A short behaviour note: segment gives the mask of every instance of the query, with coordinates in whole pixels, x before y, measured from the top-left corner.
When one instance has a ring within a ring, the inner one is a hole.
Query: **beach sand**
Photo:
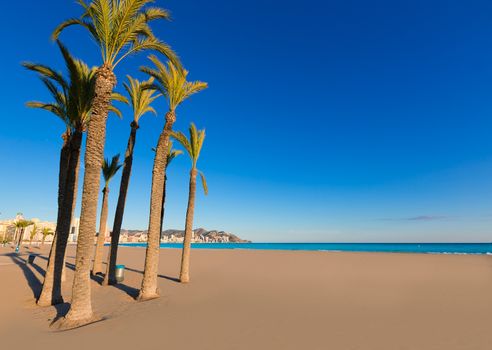
[[[175,249],[161,249],[159,280],[162,298],[142,303],[133,301],[141,282],[145,250],[141,248],[120,248],[119,262],[128,266],[124,283],[116,287],[103,287],[92,281],[94,310],[107,320],[71,331],[53,333],[48,326],[58,312],[64,312],[67,306],[43,308],[35,306],[33,295],[38,292],[46,264],[47,249],[32,267],[24,264],[25,255],[15,259],[11,248],[0,248],[0,349],[74,349],[107,347],[117,349],[283,349],[386,350],[413,349],[417,350],[492,349],[492,257],[473,255],[428,255],[412,254],[221,250],[196,250],[192,252],[191,283],[183,286],[175,281],[179,270],[180,251]],[[68,280],[63,294],[69,301],[72,271],[68,268]],[[68,263],[73,265],[75,248],[69,247]]]

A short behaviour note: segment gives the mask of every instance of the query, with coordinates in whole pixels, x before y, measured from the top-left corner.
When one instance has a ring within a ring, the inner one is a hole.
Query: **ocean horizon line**
[[[488,242],[465,242],[457,243],[453,242],[437,243],[375,243],[310,243],[312,242],[300,243],[292,242],[286,243],[279,242],[223,243],[206,243],[198,242],[192,244],[192,248],[199,249],[224,250],[244,250],[309,251],[344,252],[363,252],[386,253],[413,253],[436,254],[482,254],[480,255],[492,254],[492,243]],[[182,243],[160,243],[160,249],[181,249]],[[133,243],[120,243],[121,246],[138,248],[147,246],[147,242],[137,242]]]

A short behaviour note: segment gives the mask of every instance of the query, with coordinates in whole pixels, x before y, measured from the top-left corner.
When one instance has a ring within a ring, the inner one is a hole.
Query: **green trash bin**
[[[125,265],[116,265],[115,272],[115,277],[117,282],[122,282],[124,281],[124,277]]]
[[[32,265],[33,264],[35,259],[37,255],[35,254],[30,254],[28,257],[27,262],[26,260],[26,264]]]

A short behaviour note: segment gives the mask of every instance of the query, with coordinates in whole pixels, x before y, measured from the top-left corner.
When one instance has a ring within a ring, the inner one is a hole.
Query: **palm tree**
[[[34,223],[30,233],[29,244],[29,249],[32,245],[32,242],[37,233],[37,229],[38,230],[36,223],[35,225]]]
[[[66,189],[66,183],[70,157],[70,151],[72,140],[72,122],[67,115],[65,106],[67,97],[68,84],[61,74],[49,67],[39,64],[27,63],[23,63],[23,66],[30,70],[37,72],[45,85],[54,99],[53,103],[30,102],[26,103],[28,107],[44,109],[52,113],[63,121],[66,129],[62,136],[63,142],[60,154],[58,184],[58,197],[57,201],[58,207],[57,222],[61,221],[64,200]],[[53,244],[50,251],[47,272],[45,275],[45,280],[50,278],[53,274],[56,244]],[[49,293],[43,293],[50,298],[45,297],[47,305],[51,305],[51,287]],[[52,283],[47,284],[52,286]]]
[[[163,191],[162,202],[162,208],[160,224],[160,228],[161,236],[163,230],[164,208],[166,196],[167,174],[167,169],[174,158],[183,153],[181,150],[179,150],[173,149],[173,143],[170,139],[166,162],[166,173],[164,179]],[[154,147],[153,149],[154,153],[156,151]]]
[[[33,222],[29,220],[26,220],[23,219],[16,221],[14,224],[16,228],[18,231],[18,238],[16,246],[15,251],[18,252],[22,243],[23,238],[25,230],[28,226],[33,225]]]
[[[66,20],[55,29],[52,37],[56,39],[65,28],[74,25],[78,25],[86,29],[94,41],[100,48],[102,56],[102,64],[96,71],[95,92],[95,98],[93,99],[91,121],[88,128],[87,144],[85,156],[85,171],[82,198],[82,207],[76,255],[74,280],[72,290],[72,301],[69,312],[61,322],[60,327],[68,328],[89,322],[93,317],[90,287],[90,260],[93,235],[96,230],[97,206],[100,183],[100,168],[104,155],[104,147],[106,135],[106,122],[110,105],[111,95],[116,83],[114,68],[124,59],[132,54],[147,50],[156,50],[175,62],[179,62],[178,58],[168,45],[162,42],[154,36],[149,24],[153,20],[169,18],[169,13],[162,9],[154,7],[143,8],[154,0],[94,0],[89,4],[82,0],[77,1],[85,10],[80,18]]]
[[[54,234],[52,230],[50,228],[46,227],[45,227],[41,230],[42,238],[41,247],[44,246],[45,242],[47,236],[52,235]]]
[[[149,56],[156,68],[143,67],[141,70],[146,73],[155,78],[156,82],[153,84],[153,88],[161,93],[167,100],[169,109],[165,117],[165,124],[158,141],[154,162],[152,180],[150,213],[149,217],[148,240],[146,252],[144,275],[138,300],[146,300],[158,297],[157,284],[157,273],[161,232],[160,233],[164,182],[166,171],[167,154],[169,149],[169,140],[176,117],[176,108],[185,100],[192,95],[206,88],[207,84],[199,81],[191,82],[187,81],[188,72],[183,69],[178,69],[172,62],[168,62],[167,66],[160,62],[156,56]]]
[[[81,144],[83,133],[86,129],[90,117],[92,101],[94,94],[95,68],[90,69],[85,63],[73,57],[61,43],[56,41],[65,61],[69,77],[68,80],[60,73],[49,67],[40,64],[24,63],[24,67],[38,73],[41,79],[53,98],[53,102],[28,102],[27,106],[33,108],[39,108],[53,113],[65,122],[68,151],[65,157],[65,144],[62,150],[59,180],[59,196],[57,222],[54,242],[51,249],[46,273],[41,294],[38,300],[38,305],[45,306],[63,302],[61,294],[61,277],[65,252],[72,218],[75,205]]]
[[[140,119],[144,114],[149,113],[157,114],[155,110],[151,105],[160,95],[154,90],[148,87],[155,81],[151,78],[145,82],[141,82],[127,75],[128,83],[124,83],[131,105],[133,112],[133,119],[130,125],[131,129],[126,151],[124,165],[122,172],[122,176],[120,184],[120,188],[111,238],[111,246],[109,251],[107,269],[103,283],[105,285],[116,283],[115,272],[118,246],[127,194],[130,180],[133,161],[133,154],[136,141],[136,136]]]
[[[112,160],[105,159],[101,167],[103,176],[105,181],[105,185],[103,191],[103,198],[100,219],[99,233],[97,239],[95,251],[94,263],[92,272],[94,275],[99,274],[103,272],[102,263],[102,259],[104,244],[107,228],[108,205],[109,189],[109,183],[112,178],[116,175],[118,171],[122,166],[119,162],[119,154],[114,156],[113,156]]]
[[[180,279],[181,283],[188,283],[190,279],[189,275],[191,244],[193,229],[194,209],[195,205],[196,187],[196,177],[199,172],[205,194],[206,196],[208,193],[208,189],[204,174],[197,170],[197,163],[203,144],[205,137],[205,130],[198,131],[192,122],[189,129],[190,136],[189,140],[182,132],[173,132],[172,137],[176,140],[183,146],[190,157],[192,162],[192,167],[190,173],[189,194],[185,226],[185,231],[181,263]]]

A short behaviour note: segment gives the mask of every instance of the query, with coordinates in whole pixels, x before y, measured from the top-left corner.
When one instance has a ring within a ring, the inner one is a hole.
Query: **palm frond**
[[[141,67],[141,71],[152,77],[156,80],[154,88],[162,93],[166,98],[168,102],[170,111],[174,111],[181,103],[192,95],[208,87],[207,83],[196,81],[191,82],[187,81],[188,71],[170,61],[165,64],[160,61],[155,55],[150,55],[149,59],[153,64],[155,68]]]
[[[111,158],[111,162],[109,159],[105,158],[102,165],[102,170],[103,176],[105,180],[106,185],[108,184],[110,180],[114,177],[123,164],[119,162],[119,154],[116,155]]]
[[[57,26],[52,34],[52,40],[57,40],[62,31],[67,28],[74,25],[79,25],[88,30],[92,38],[97,44],[101,44],[98,32],[93,24],[85,19],[72,18],[63,22]],[[85,17],[85,14],[82,16]]]
[[[37,72],[41,80],[51,95],[53,102],[29,102],[28,106],[34,108],[40,108],[51,112],[59,117],[66,123],[67,127],[83,131],[85,130],[90,118],[92,102],[94,96],[95,68],[90,68],[82,61],[73,57],[65,46],[57,40],[57,44],[64,59],[68,75],[68,79],[58,72],[48,66],[29,63],[23,65],[28,69]]]
[[[170,164],[175,158],[183,153],[183,151],[175,149],[173,149],[173,142],[171,141],[169,141],[168,151],[167,154],[167,159],[166,166],[167,168]]]
[[[113,68],[128,56],[146,50],[151,50],[161,53],[176,64],[179,64],[179,59],[169,45],[156,38],[149,24],[153,21],[170,19],[169,12],[161,8],[148,6],[155,0],[92,0],[89,4],[82,0],[77,1],[84,11],[80,18],[69,19],[60,24],[51,35],[56,40],[63,30],[74,25],[79,25],[87,30],[100,48],[103,62]]]
[[[56,71],[49,67],[45,65],[32,63],[30,62],[24,62],[23,61],[22,66],[32,71],[39,73],[39,75],[53,80],[57,82],[62,88],[67,89],[68,89],[68,83],[63,77],[62,73]]]
[[[29,226],[34,224],[34,222],[30,220],[20,219],[14,223],[14,226],[17,228],[25,228]]]
[[[189,155],[192,162],[193,168],[196,168],[197,162],[200,155],[203,144],[205,137],[205,129],[198,131],[194,123],[191,123],[189,129],[190,138],[188,138],[181,132],[177,132],[173,131],[171,135],[174,139],[178,141],[185,149]]]
[[[193,154],[192,145],[191,145],[189,140],[188,139],[183,133],[179,131],[177,132],[173,131],[171,134],[172,139],[173,138],[181,144],[192,160],[193,158]]]
[[[45,237],[49,236],[47,235],[52,235],[54,234],[53,231],[49,228],[48,227],[44,227],[41,231],[42,235]]]
[[[127,92],[133,110],[133,114],[134,121],[138,124],[139,119],[146,113],[150,113],[157,114],[155,110],[151,105],[157,98],[161,96],[155,89],[152,89],[154,79],[151,77],[146,81],[142,82],[128,75],[127,78],[128,82],[124,82],[124,87]]]
[[[204,191],[205,195],[208,195],[208,187],[205,176],[204,176],[203,172],[200,171],[199,173],[201,178],[202,184]]]
[[[120,93],[114,92],[112,94],[112,100],[115,101],[121,102],[127,104],[129,103],[128,98]]]
[[[54,103],[46,103],[35,101],[31,101],[26,103],[26,106],[32,108],[37,108],[45,110],[54,114],[60,118],[65,124],[70,124],[68,123],[70,122],[65,119],[65,112],[62,108],[62,107]]]
[[[123,115],[120,109],[113,105],[110,105],[108,108],[109,112],[111,112],[115,114],[119,119],[123,119]]]

